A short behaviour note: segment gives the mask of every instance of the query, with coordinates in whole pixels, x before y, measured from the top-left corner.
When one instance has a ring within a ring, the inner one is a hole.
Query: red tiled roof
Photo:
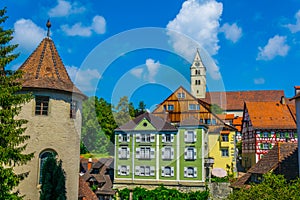
[[[245,104],[253,126],[253,128],[258,129],[262,128],[281,129],[295,129],[297,128],[294,114],[295,112],[295,107],[294,105],[282,104],[279,102],[246,102]]]
[[[98,200],[98,198],[94,192],[92,191],[88,185],[87,181],[86,183],[85,181],[80,175],[79,178],[79,184],[78,197],[81,198],[82,198],[86,200]]]
[[[217,92],[207,92],[206,94],[206,98],[200,99],[211,104],[216,104],[220,106],[223,110],[243,110],[244,102],[245,101],[275,101],[279,101],[284,94],[284,90],[259,90],[255,91],[239,91]]]
[[[134,119],[123,125],[114,130],[119,131],[127,131],[134,130],[135,128],[144,118],[148,120],[157,131],[177,131],[177,128],[168,122],[159,117],[156,116],[147,112],[140,115]]]
[[[22,80],[21,80],[23,88],[36,88],[51,89],[69,92],[78,94],[84,97],[86,97],[73,83],[70,78],[64,65],[58,53],[53,41],[48,37],[43,39],[39,45],[35,50],[21,66],[19,69],[24,72]]]

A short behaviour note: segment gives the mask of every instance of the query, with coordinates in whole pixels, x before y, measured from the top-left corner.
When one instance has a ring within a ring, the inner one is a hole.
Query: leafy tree
[[[220,106],[216,104],[212,104],[210,108],[212,113],[217,114],[223,114],[224,112]]]
[[[27,145],[23,143],[30,138],[28,135],[23,135],[26,129],[24,125],[28,122],[26,120],[17,118],[20,112],[22,107],[21,105],[30,101],[32,95],[18,93],[22,88],[21,84],[18,80],[22,77],[22,72],[16,71],[6,70],[6,66],[19,55],[12,52],[17,48],[18,45],[9,45],[9,43],[12,39],[13,30],[11,29],[5,30],[2,25],[0,27],[0,199],[10,200],[11,199],[22,199],[17,192],[11,192],[19,183],[22,180],[26,177],[27,173],[17,174],[14,172],[13,167],[26,164],[33,157],[33,153],[26,154],[22,153],[26,148]],[[0,10],[0,24],[2,24],[7,20],[6,12],[7,12],[5,7],[4,9]]]
[[[120,126],[126,123],[131,120],[131,118],[129,114],[129,106],[128,97],[126,96],[122,97],[121,97],[116,107],[115,108],[114,116],[116,123]]]
[[[89,99],[83,102],[82,133],[82,139],[83,143],[86,148],[86,150],[95,153],[108,153],[110,144],[110,137],[106,135],[103,129],[106,129],[108,126],[108,124],[103,128],[99,122],[98,119],[101,117],[102,113],[96,113],[96,107],[97,107],[99,103],[97,98],[95,97],[90,97]],[[102,112],[106,112],[104,108]],[[106,122],[109,123],[111,122]]]
[[[62,162],[61,160],[57,161],[57,159],[53,153],[52,155],[47,158],[44,163],[42,169],[41,185],[40,200],[66,200],[66,190],[65,183],[66,179],[65,177],[65,173],[62,167]]]
[[[135,109],[135,117],[136,117],[146,112],[146,104],[142,101],[140,101],[137,109]]]
[[[254,200],[258,199],[273,200],[273,199],[280,200],[287,200],[285,199],[294,200],[299,199],[300,195],[300,179],[299,179],[289,182],[285,179],[283,175],[277,175],[270,173],[268,173],[263,176],[263,181],[259,184],[252,184],[250,188],[249,189],[243,188],[239,190],[235,190],[230,196],[229,194],[228,200],[242,200],[247,199]]]

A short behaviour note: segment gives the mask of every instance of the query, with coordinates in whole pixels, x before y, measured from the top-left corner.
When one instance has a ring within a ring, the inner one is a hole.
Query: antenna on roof
[[[48,28],[47,33],[47,37],[50,37],[50,32],[51,24],[49,18],[46,24],[47,28]]]

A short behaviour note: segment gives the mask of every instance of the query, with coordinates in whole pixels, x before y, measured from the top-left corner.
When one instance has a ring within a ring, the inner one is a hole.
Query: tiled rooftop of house
[[[220,106],[223,110],[243,110],[244,102],[245,101],[259,101],[263,102],[268,101],[279,101],[284,94],[284,90],[259,90],[255,91],[239,91],[217,92],[207,92],[206,94],[206,98],[202,99],[200,99],[211,104],[216,104]]]
[[[279,142],[260,160],[252,167],[251,167],[245,175],[241,177],[235,182],[231,185],[232,187],[239,188],[243,187],[248,185],[249,178],[251,177],[251,174],[264,174],[271,171],[275,170],[279,165],[281,163],[293,154],[298,152],[298,145],[295,143],[281,143]]]
[[[79,184],[78,197],[83,199],[84,200],[98,200],[98,198],[95,193],[91,190],[88,184],[83,178],[84,177],[79,176]]]
[[[134,130],[135,128],[143,119],[147,119],[154,127],[157,131],[177,131],[177,128],[168,122],[159,117],[156,116],[147,112],[145,112],[134,119],[123,125],[117,128],[116,131],[123,131]]]
[[[279,101],[275,102],[246,102],[245,104],[247,109],[254,129],[264,128],[281,129],[296,129],[295,106],[291,104],[287,104],[281,103]]]

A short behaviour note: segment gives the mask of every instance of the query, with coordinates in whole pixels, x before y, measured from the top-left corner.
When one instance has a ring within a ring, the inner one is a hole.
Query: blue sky
[[[51,31],[51,36],[68,71],[73,80],[86,94],[99,96],[114,104],[122,96],[126,95],[135,105],[143,99],[149,109],[162,101],[181,85],[189,89],[189,67],[197,47],[204,58],[208,73],[208,87],[209,91],[218,90],[234,91],[243,90],[284,90],[286,95],[291,98],[294,94],[294,85],[300,85],[299,77],[300,71],[300,0],[275,1],[271,0],[218,0],[169,0],[135,1],[114,0],[106,1],[102,0],[94,1],[46,0],[40,1],[18,0],[1,0],[0,7],[6,6],[9,18],[4,26],[15,30],[13,42],[19,44],[18,50],[22,55],[10,65],[11,69],[20,66],[46,35],[46,22],[49,18],[52,24]]]

